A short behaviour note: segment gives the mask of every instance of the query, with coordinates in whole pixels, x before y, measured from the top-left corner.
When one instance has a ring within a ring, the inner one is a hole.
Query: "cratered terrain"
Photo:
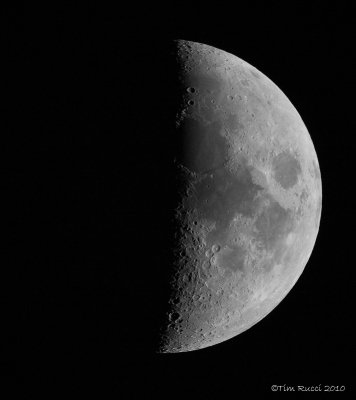
[[[174,228],[171,232],[172,254],[170,266],[156,265],[162,269],[169,270],[167,306],[160,328],[159,352],[183,352],[204,348],[229,339],[250,328],[274,309],[293,287],[300,276],[311,254],[318,232],[321,212],[322,196],[321,179],[317,156],[310,136],[299,114],[286,96],[273,82],[257,69],[234,55],[204,44],[177,40],[173,56],[177,66],[179,89],[174,95],[176,107],[174,127],[169,133],[169,139],[174,145],[172,160],[176,176],[178,199],[170,214]]]

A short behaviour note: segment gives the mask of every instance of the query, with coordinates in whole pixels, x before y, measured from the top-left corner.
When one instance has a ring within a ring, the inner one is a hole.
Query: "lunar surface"
[[[182,95],[176,117],[175,140],[179,145],[174,161],[180,178],[181,198],[175,210],[176,241],[174,270],[170,278],[171,296],[165,324],[162,328],[160,352],[184,352],[208,347],[231,338],[250,328],[275,308],[293,287],[300,276],[311,254],[318,233],[322,201],[321,178],[317,156],[310,136],[299,114],[283,92],[269,79],[253,66],[233,55],[207,45],[180,40],[176,42],[176,60],[179,66]]]

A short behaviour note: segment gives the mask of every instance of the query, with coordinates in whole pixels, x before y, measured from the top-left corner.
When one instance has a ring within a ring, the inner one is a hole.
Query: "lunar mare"
[[[179,144],[174,161],[183,181],[181,199],[175,211],[176,233],[175,265],[170,284],[172,289],[166,324],[162,329],[161,352],[179,352],[200,349],[229,339],[248,329],[268,314],[289,292],[300,276],[310,256],[316,240],[320,222],[322,191],[318,159],[310,136],[300,116],[290,101],[274,83],[254,67],[233,55],[207,45],[180,40],[176,42],[176,58],[180,68],[180,80],[183,90],[180,107],[177,111],[174,139]]]

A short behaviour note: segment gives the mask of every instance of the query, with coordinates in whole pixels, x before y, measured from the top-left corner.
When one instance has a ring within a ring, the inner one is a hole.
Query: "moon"
[[[176,117],[173,141],[176,145],[174,161],[179,179],[180,200],[174,211],[175,231],[174,266],[169,284],[171,294],[165,322],[162,327],[159,352],[168,353],[194,351],[228,340],[252,327],[274,309],[290,291],[302,273],[311,255],[319,229],[322,200],[321,178],[318,160],[310,135],[298,112],[283,92],[259,70],[236,56],[208,45],[178,39],[175,43],[181,91]]]

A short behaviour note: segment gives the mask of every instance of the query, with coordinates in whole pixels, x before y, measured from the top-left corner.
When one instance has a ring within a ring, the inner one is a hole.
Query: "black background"
[[[213,8],[204,3],[194,6],[150,6],[98,8],[74,6],[9,8],[3,13],[1,21],[1,50],[6,72],[2,76],[2,96],[5,101],[2,135],[3,226],[6,236],[3,246],[5,260],[2,264],[3,347],[7,355],[4,359],[3,380],[16,388],[67,388],[77,394],[86,389],[103,388],[123,393],[128,387],[133,399],[137,390],[154,390],[157,396],[169,396],[178,391],[201,398],[205,392],[221,394],[229,391],[235,397],[256,392],[269,393],[271,385],[346,385],[346,391],[352,391],[351,377],[354,347],[353,212],[354,73],[353,10],[316,4],[308,7],[289,3],[282,8],[265,5],[216,4]],[[274,311],[251,329],[232,340],[207,349],[190,353],[160,355],[153,352],[154,324],[161,304],[169,250],[167,216],[175,200],[172,195],[176,184],[169,162],[174,146],[169,135],[174,107],[175,82],[170,79],[172,66],[165,57],[170,39],[180,38],[205,43],[235,54],[260,70],[279,86],[297,108],[310,133],[318,155],[323,182],[323,207],[320,231],[314,250],[305,270],[292,291]]]

